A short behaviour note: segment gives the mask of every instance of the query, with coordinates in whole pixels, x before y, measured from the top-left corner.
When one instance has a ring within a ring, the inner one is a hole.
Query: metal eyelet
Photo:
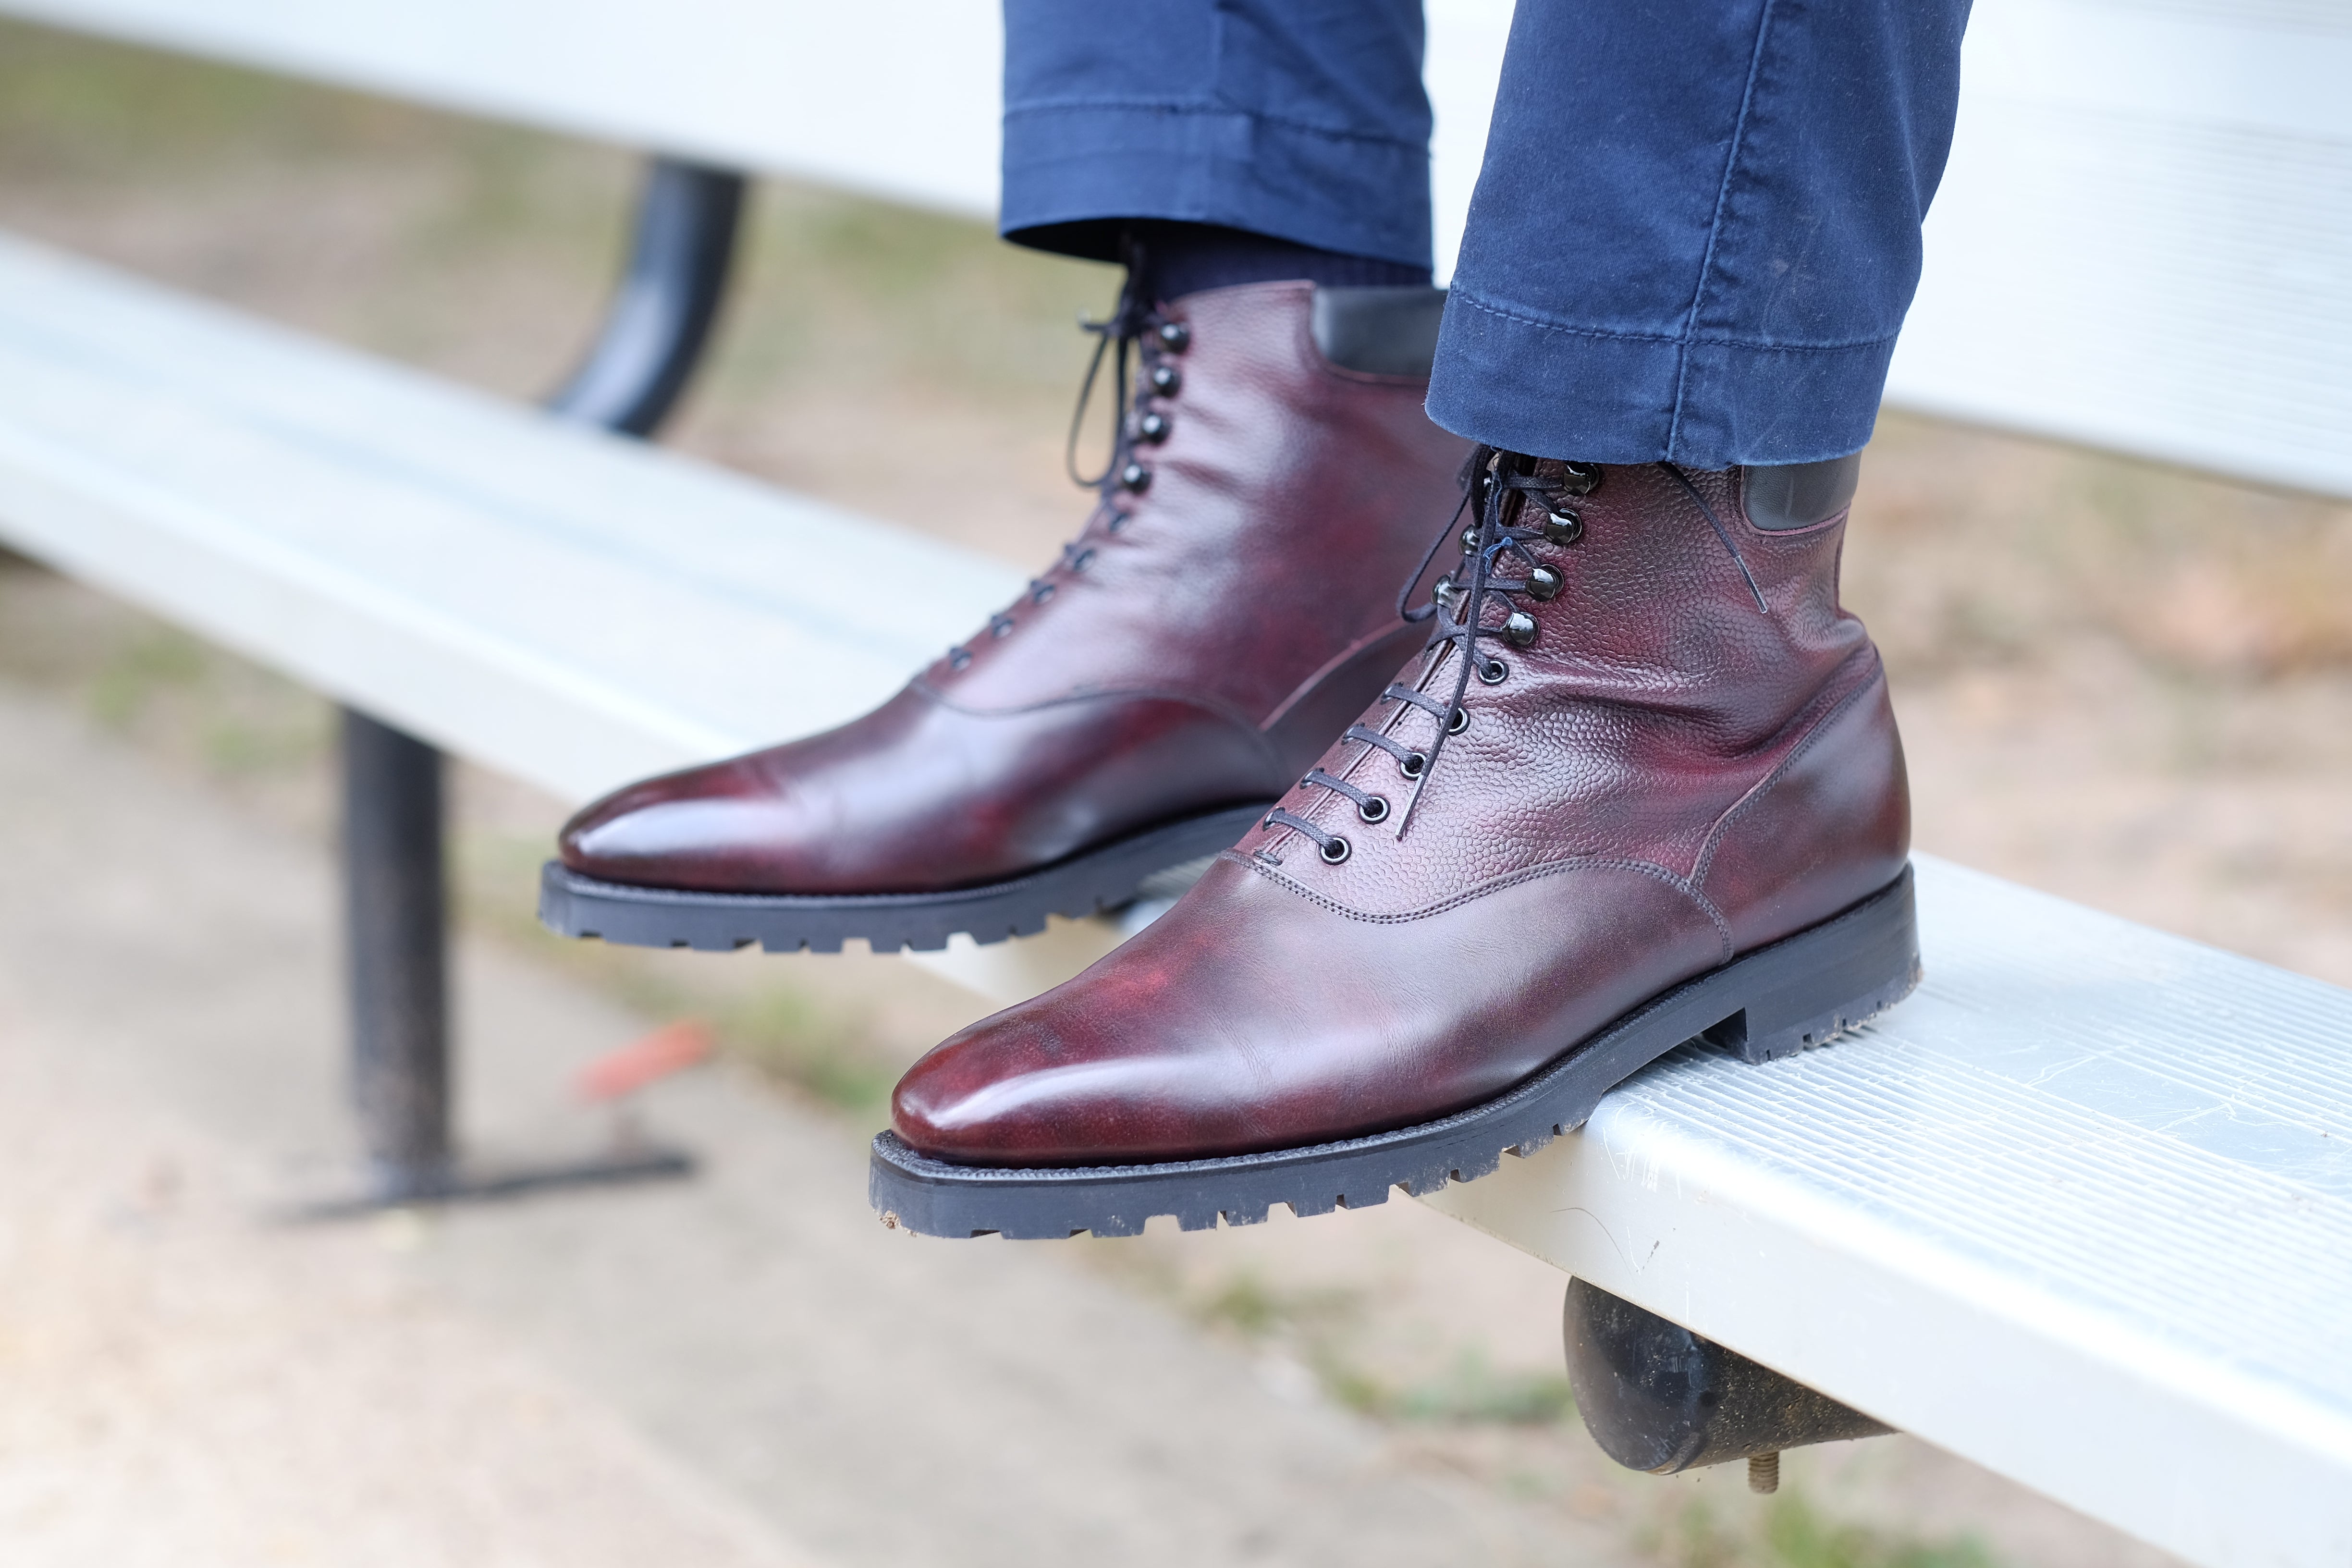
[[[948,653],[948,660],[952,669],[960,670],[967,667],[972,662],[973,657],[968,650],[961,647],[950,647]]]
[[[1350,847],[1346,837],[1333,837],[1318,846],[1318,854],[1327,864],[1337,865],[1344,862],[1349,858]]]
[[[1032,605],[1041,605],[1048,601],[1056,592],[1055,584],[1048,583],[1038,583],[1033,586],[1030,595]]]
[[[1464,530],[1460,540],[1463,554],[1476,554],[1481,548],[1481,525],[1473,524]]]
[[[1168,352],[1181,353],[1186,350],[1190,342],[1190,333],[1188,326],[1180,322],[1165,322],[1159,327],[1157,335],[1161,345]]]
[[[1137,437],[1147,443],[1157,444],[1165,440],[1171,428],[1171,422],[1163,415],[1155,412],[1143,415],[1137,422]]]
[[[1571,510],[1563,509],[1549,513],[1542,526],[1542,532],[1548,542],[1562,546],[1574,544],[1582,536],[1583,523],[1580,515]]]
[[[991,634],[1000,639],[1010,635],[1014,628],[1015,623],[1011,617],[992,621],[990,627]]]
[[[1588,495],[1599,487],[1602,479],[1602,470],[1598,465],[1571,462],[1563,463],[1559,489],[1562,493],[1577,496]]]
[[[1072,573],[1081,573],[1087,570],[1095,558],[1096,552],[1090,547],[1080,551],[1070,560],[1069,566]]]
[[[1466,709],[1457,707],[1454,710],[1446,727],[1446,731],[1449,736],[1461,734],[1469,727],[1470,716]]]
[[[1160,364],[1153,367],[1150,374],[1150,382],[1154,391],[1162,396],[1174,396],[1181,389],[1183,381],[1181,373],[1173,365]]]
[[[1496,685],[1507,680],[1510,671],[1508,667],[1500,658],[1490,658],[1479,666],[1477,672],[1479,679],[1485,684]]]
[[[1526,580],[1526,591],[1529,596],[1539,602],[1549,602],[1558,596],[1564,585],[1564,575],[1552,567],[1538,565],[1529,569]]]
[[[1400,773],[1407,779],[1419,779],[1426,770],[1428,759],[1424,753],[1413,751],[1399,761]]]
[[[1139,493],[1148,489],[1151,481],[1152,471],[1139,463],[1130,461],[1120,472],[1119,482],[1128,490]]]
[[[1433,588],[1433,598],[1450,614],[1458,613],[1459,607],[1467,596],[1467,592],[1449,574],[1439,577]]]
[[[1391,810],[1390,804],[1384,796],[1371,795],[1358,805],[1358,815],[1362,821],[1368,824],[1377,824],[1387,819]]]
[[[1513,646],[1524,648],[1533,644],[1538,637],[1538,626],[1533,617],[1523,611],[1514,611],[1507,616],[1501,628],[1505,637]]]
[[[1118,533],[1132,519],[1132,513],[1121,511],[1113,511],[1108,516],[1106,526],[1108,532]]]

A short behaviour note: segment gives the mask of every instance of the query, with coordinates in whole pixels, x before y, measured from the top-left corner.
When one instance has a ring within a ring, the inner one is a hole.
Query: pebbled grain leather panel
[[[1869,679],[1877,666],[1861,625],[1837,606],[1834,582],[1840,530],[1779,536],[1744,526],[1727,474],[1688,475],[1696,497],[1660,468],[1610,468],[1602,487],[1579,503],[1584,533],[1574,544],[1537,546],[1538,559],[1563,574],[1560,597],[1531,607],[1539,635],[1527,649],[1481,643],[1512,672],[1499,686],[1472,680],[1465,696],[1468,727],[1448,742],[1402,836],[1398,827],[1416,788],[1388,752],[1352,743],[1335,746],[1319,765],[1391,802],[1396,817],[1367,828],[1351,803],[1329,792],[1295,787],[1282,805],[1351,843],[1347,863],[1325,867],[1305,837],[1280,828],[1255,832],[1240,847],[1281,864],[1320,894],[1359,913],[1393,915],[1443,902],[1537,865],[1572,857],[1642,860],[1689,876],[1717,818],[1799,746],[1829,701]],[[1437,720],[1417,709],[1391,703],[1363,721],[1424,752],[1436,739]],[[1416,671],[1412,684],[1440,700],[1453,693],[1455,667],[1443,650]],[[1710,509],[1732,537],[1728,545],[1706,517]]]

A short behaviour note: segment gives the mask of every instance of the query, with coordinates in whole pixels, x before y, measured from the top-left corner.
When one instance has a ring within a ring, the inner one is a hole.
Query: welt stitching
[[[1606,341],[1736,348],[1759,353],[1849,353],[1859,350],[1881,348],[1895,341],[1895,333],[1818,343],[1790,343],[1724,334],[1684,334],[1632,332],[1580,326],[1547,318],[1532,311],[1485,300],[1456,283],[1448,300],[1491,316],[1552,333]]]
[[[1331,141],[1373,144],[1416,154],[1423,150],[1418,142],[1376,133],[1320,126],[1283,115],[1232,107],[1134,99],[1065,100],[1050,103],[1005,108],[1003,117],[1005,121],[1034,116],[1118,110],[1161,115],[1212,116],[1248,120]]]
[[[1708,284],[1746,133],[1773,17],[1774,0],[1763,0],[1751,58],[1729,144],[1716,207],[1696,281],[1693,298],[1683,333],[1685,347],[1679,357],[1674,402],[1666,444],[1669,454],[1676,449],[1691,365],[1688,346],[1708,291]]]
[[[1723,942],[1728,957],[1732,941],[1728,921],[1716,906],[1685,879],[1652,862],[1608,858],[1575,858],[1524,869],[1418,910],[1397,914],[1368,914],[1350,909],[1233,849],[1222,855],[1329,911],[1360,923],[1403,924],[1438,915],[1503,889],[1538,879],[1579,869],[1614,868],[1636,872],[1658,879],[1692,900],[1707,918]]]
[[[1717,821],[1704,844],[1691,879],[1695,886],[1703,883],[1710,869],[1712,858],[1726,833],[1784,776],[1846,710],[1885,680],[1884,661],[1874,657],[1874,668],[1869,677],[1824,712],[1787,756]]]
[[[1448,305],[1457,302],[1486,314],[1560,334],[1614,341],[1673,343],[1679,341],[1671,334],[1630,332],[1577,326],[1548,319],[1525,310],[1486,301],[1456,284],[1449,294]]]
[[[1897,335],[1893,333],[1823,343],[1786,343],[1727,334],[1703,335],[1693,333],[1681,340],[1688,344],[1738,348],[1754,353],[1849,353],[1859,350],[1882,348],[1895,342]]]

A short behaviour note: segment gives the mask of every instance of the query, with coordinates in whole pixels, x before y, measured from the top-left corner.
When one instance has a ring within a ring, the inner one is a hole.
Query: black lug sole
[[[839,952],[847,939],[863,939],[877,952],[941,949],[956,932],[985,943],[1043,931],[1048,914],[1079,918],[1133,900],[1143,882],[1160,873],[1229,848],[1271,807],[1269,804],[1225,809],[1162,825],[1015,879],[972,888],[940,892],[835,895],[713,893],[630,886],[589,878],[551,860],[543,867],[539,910],[541,921],[558,934],[624,944],[724,952],[756,944],[771,952]]]
[[[966,1165],[922,1155],[886,1131],[873,1143],[868,1195],[886,1223],[928,1236],[960,1237],[995,1234],[1015,1240],[1139,1235],[1152,1215],[1173,1215],[1185,1230],[1263,1222],[1276,1203],[1301,1217],[1383,1203],[1393,1185],[1417,1196],[1494,1173],[1505,1152],[1526,1156],[1584,1122],[1605,1092],[1682,1044],[1700,1040],[1759,1064],[1823,1044],[1904,999],[1920,978],[1913,876],[1908,867],[1895,882],[1833,918],[1662,993],[1590,1037],[1545,1070],[1487,1103],[1421,1125],[1332,1143],[1206,1159],[1121,1166],[1027,1168]]]

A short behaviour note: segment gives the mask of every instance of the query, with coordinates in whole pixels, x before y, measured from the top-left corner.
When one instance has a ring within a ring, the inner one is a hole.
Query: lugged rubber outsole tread
[[[1582,1124],[1606,1091],[1684,1043],[1705,1040],[1755,1064],[1831,1042],[1904,998],[1920,979],[1912,875],[1907,867],[1895,881],[1837,916],[1674,987],[1629,1012],[1570,1049],[1545,1070],[1484,1104],[1412,1127],[1330,1143],[1206,1159],[1141,1164],[1041,1168],[969,1165],[925,1156],[886,1131],[872,1144],[868,1197],[887,1224],[930,1236],[1045,1239],[1138,1235],[1153,1215],[1172,1215],[1185,1230],[1263,1222],[1277,1203],[1302,1217],[1384,1203],[1392,1186],[1417,1196],[1493,1173],[1506,1153],[1526,1156]]]
[[[877,952],[938,951],[960,932],[985,944],[1044,931],[1049,914],[1078,919],[1131,901],[1145,880],[1160,872],[1229,848],[1271,807],[1269,804],[1220,810],[1149,829],[1015,879],[972,888],[935,892],[830,895],[718,893],[641,887],[600,880],[551,860],[542,868],[539,915],[558,934],[624,944],[727,952],[757,944],[769,952],[839,952],[848,939],[865,940]]]

